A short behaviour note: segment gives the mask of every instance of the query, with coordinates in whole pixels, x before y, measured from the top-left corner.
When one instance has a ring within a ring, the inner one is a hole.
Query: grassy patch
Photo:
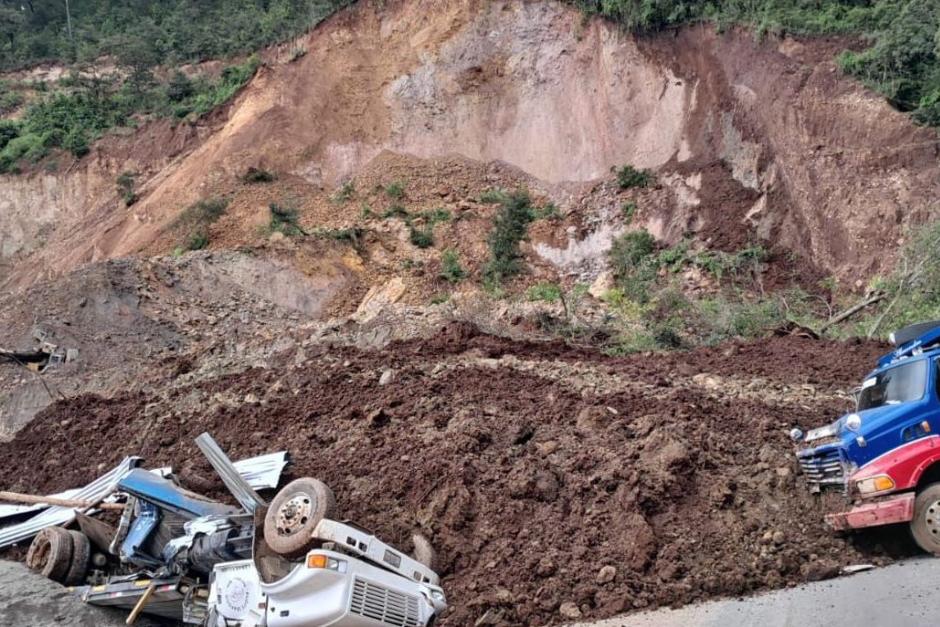
[[[452,249],[448,249],[443,252],[441,265],[440,278],[454,284],[458,283],[467,277],[467,273],[460,263],[459,253]]]
[[[552,303],[560,301],[563,296],[562,289],[557,283],[542,282],[528,288],[526,292],[526,298],[530,301],[536,302],[538,301]]]
[[[650,171],[637,169],[630,165],[626,165],[617,170],[617,180],[618,184],[621,189],[639,188],[645,188],[651,186],[655,180],[654,176]]]
[[[409,240],[416,247],[424,249],[429,248],[434,245],[434,241],[433,230],[431,226],[427,225],[421,228],[410,225],[410,233]]]
[[[135,175],[126,171],[117,177],[116,184],[118,192],[126,206],[130,206],[136,203],[138,197],[135,191]]]
[[[179,248],[185,250],[200,250],[206,248],[210,242],[209,227],[225,214],[228,204],[228,200],[224,198],[211,198],[201,200],[186,208],[174,222],[175,228],[185,234]]]
[[[275,174],[267,170],[254,167],[249,167],[241,178],[242,181],[247,184],[257,184],[270,183],[276,181],[277,178]]]
[[[492,188],[482,193],[479,198],[479,202],[483,204],[500,204],[507,200],[509,195],[504,190],[497,188]]]
[[[495,285],[520,273],[523,269],[520,243],[527,235],[529,225],[535,218],[531,198],[526,190],[518,190],[506,195],[496,216],[488,240],[490,259],[484,269],[484,277],[488,283]]]
[[[299,213],[297,209],[289,205],[274,203],[269,204],[270,216],[268,228],[271,233],[278,232],[288,237],[305,236],[309,234],[299,225]]]
[[[637,210],[637,205],[633,202],[625,202],[621,207],[621,213],[625,224],[628,225],[632,224],[634,218]]]
[[[355,194],[355,186],[354,182],[350,180],[343,183],[343,184],[334,194],[331,199],[334,203],[341,204],[345,203],[352,199]]]
[[[365,232],[361,227],[351,227],[340,229],[318,229],[313,233],[317,237],[337,241],[349,244],[358,249],[360,248],[363,236]]]
[[[406,188],[404,183],[400,181],[395,181],[385,186],[384,190],[386,195],[392,200],[399,201],[403,199],[405,195],[405,190]]]

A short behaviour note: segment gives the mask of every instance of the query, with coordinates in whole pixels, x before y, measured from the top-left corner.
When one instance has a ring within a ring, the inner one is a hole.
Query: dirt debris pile
[[[512,343],[457,324],[430,340],[412,340],[374,353],[339,347],[309,347],[302,361],[287,353],[269,367],[174,387],[155,385],[151,394],[135,393],[108,399],[88,395],[52,406],[0,448],[0,470],[9,488],[46,493],[84,483],[127,453],[142,454],[150,464],[189,469],[198,457],[192,438],[210,430],[231,455],[242,457],[284,448],[293,454],[292,474],[317,476],[334,488],[345,515],[402,547],[417,526],[437,544],[452,610],[445,624],[554,624],[577,615],[597,619],[633,609],[737,594],[831,576],[848,563],[888,561],[889,553],[864,536],[855,544],[824,529],[820,506],[798,483],[786,434],[790,426],[817,424],[847,408],[841,395],[884,348],[872,343],[839,344],[792,337],[686,353],[611,359],[557,345]],[[781,391],[771,402],[744,393],[755,377]],[[567,365],[566,376],[539,376]],[[27,475],[21,462],[27,454],[34,460]]]

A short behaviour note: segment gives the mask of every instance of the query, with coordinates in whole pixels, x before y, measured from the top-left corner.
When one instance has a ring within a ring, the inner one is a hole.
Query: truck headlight
[[[856,413],[853,413],[846,417],[845,423],[845,427],[850,431],[857,432],[860,428],[862,423],[862,419],[860,415]]]
[[[338,572],[346,572],[346,561],[335,559],[326,555],[312,553],[307,555],[306,566],[311,569],[326,569]]]
[[[856,487],[861,495],[870,495],[890,491],[894,489],[896,485],[892,478],[886,475],[878,475],[876,476],[860,480],[856,483]]]

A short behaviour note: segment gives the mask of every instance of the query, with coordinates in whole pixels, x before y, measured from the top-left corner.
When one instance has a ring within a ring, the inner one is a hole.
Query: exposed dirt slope
[[[584,617],[604,617],[635,608],[735,594],[832,576],[842,564],[890,560],[875,538],[840,539],[822,526],[820,506],[794,474],[787,429],[828,420],[848,406],[844,391],[884,348],[874,344],[841,344],[789,338],[710,351],[612,360],[555,345],[517,344],[456,324],[430,340],[394,344],[381,353],[326,347],[290,350],[266,368],[175,387],[155,374],[151,391],[104,399],[90,395],[52,406],[0,448],[0,472],[6,488],[48,492],[87,481],[128,453],[141,454],[151,463],[210,475],[191,440],[208,430],[236,457],[285,448],[293,454],[292,475],[316,475],[332,485],[345,514],[402,545],[414,526],[431,534],[441,553],[441,568],[453,609],[444,624],[555,625],[573,603]],[[392,383],[379,385],[381,374],[391,369]]]
[[[429,159],[455,153],[474,160],[502,160],[549,184],[595,180],[623,163],[658,169],[669,196],[645,222],[660,236],[672,242],[690,231],[725,249],[760,240],[788,248],[818,266],[852,280],[876,270],[910,223],[921,219],[939,190],[936,133],[916,127],[882,100],[841,76],[831,59],[839,46],[830,42],[767,38],[759,43],[750,34],[732,30],[719,35],[705,26],[638,40],[597,19],[585,23],[576,9],[553,2],[458,0],[397,0],[390,2],[361,2],[315,29],[303,43],[309,54],[291,63],[276,48],[266,55],[268,64],[228,110],[191,131],[149,125],[131,138],[106,142],[94,154],[62,172],[0,179],[6,200],[0,218],[4,254],[33,254],[7,273],[18,282],[34,280],[44,270],[64,271],[88,260],[133,253],[151,244],[184,206],[210,193],[228,193],[249,164],[297,175],[313,188],[331,189],[386,149]],[[126,169],[143,171],[142,202],[129,209],[120,206],[110,181]]]

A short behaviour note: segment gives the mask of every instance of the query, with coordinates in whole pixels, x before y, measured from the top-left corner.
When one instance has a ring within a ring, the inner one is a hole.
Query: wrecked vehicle
[[[350,523],[342,523],[327,518],[335,511],[335,500],[327,485],[314,479],[302,478],[290,483],[279,492],[269,507],[262,506],[255,510],[255,529],[264,531],[255,534],[252,560],[217,564],[214,570],[207,624],[220,627],[228,625],[282,627],[300,627],[316,625],[393,625],[401,627],[421,627],[433,625],[446,607],[446,600],[437,575],[431,568],[433,553],[424,537],[415,536],[416,558],[411,557],[382,542],[369,532]]]
[[[876,369],[870,373],[856,391],[856,409],[833,423],[807,432],[795,429],[790,433],[793,440],[803,447],[796,454],[803,474],[812,491],[838,490],[842,492],[850,504],[845,510],[825,516],[828,524],[837,531],[908,522],[916,543],[925,551],[940,555],[940,325],[939,321],[914,325],[891,334],[891,341],[897,348],[879,359]]]
[[[336,508],[333,492],[320,481],[304,477],[285,486],[268,505],[255,491],[255,487],[276,487],[278,479],[252,477],[262,458],[232,464],[210,436],[203,434],[196,442],[241,507],[226,505],[186,490],[167,478],[168,470],[148,471],[131,464],[121,467],[107,501],[99,488],[95,511],[120,513],[116,522],[72,511],[81,531],[50,525],[38,531],[27,554],[28,567],[68,586],[87,603],[130,610],[129,624],[144,613],[196,625],[294,627],[324,625],[423,627],[434,624],[447,605],[437,574],[432,569],[433,551],[424,537],[415,536],[415,558],[403,553],[352,523],[333,520]],[[14,530],[19,536],[40,524],[36,522],[24,530]],[[277,478],[286,460],[276,470]]]

